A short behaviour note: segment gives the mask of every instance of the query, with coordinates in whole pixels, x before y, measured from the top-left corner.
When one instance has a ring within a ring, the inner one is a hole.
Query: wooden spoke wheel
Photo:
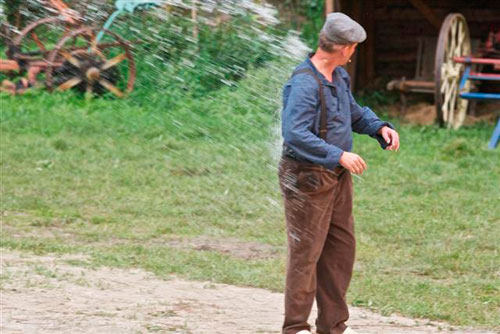
[[[468,27],[466,20],[462,14],[452,13],[447,16],[442,25],[440,31],[437,44],[435,60],[435,101],[438,118],[440,125],[455,129],[459,128],[464,122],[468,106],[468,101],[459,97],[459,88],[460,80],[464,71],[464,64],[458,63],[453,61],[453,57],[466,56],[470,56],[471,52],[471,45]],[[463,91],[470,91],[470,82],[467,82]]]
[[[129,44],[116,34],[106,30],[102,42],[97,42],[95,29],[84,27],[70,33],[61,39],[49,56],[49,66],[46,71],[46,86],[51,90],[63,91],[74,88],[90,97],[95,94],[99,95],[109,92],[118,97],[122,97],[133,90],[136,74],[136,68]],[[61,66],[55,66],[56,60],[62,57],[64,60]]]

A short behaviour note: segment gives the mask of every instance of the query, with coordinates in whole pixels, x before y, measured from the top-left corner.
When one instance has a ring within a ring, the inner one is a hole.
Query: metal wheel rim
[[[23,29],[20,33],[13,41],[13,45],[20,51],[23,43],[28,37],[29,39],[29,34],[37,28],[42,25],[53,23],[58,23],[62,24],[64,22],[61,18],[57,17],[47,17],[49,18],[44,18],[36,21],[30,24]],[[37,60],[46,60],[47,57],[51,50],[40,50],[40,56],[34,56],[29,59],[23,59],[19,58],[19,54],[16,58],[16,54],[13,55],[14,60],[26,60],[30,61]]]

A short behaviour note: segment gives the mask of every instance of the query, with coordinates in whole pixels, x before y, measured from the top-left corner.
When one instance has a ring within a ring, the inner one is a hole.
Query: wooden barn
[[[355,68],[351,69],[351,73],[355,74],[357,88],[384,83],[391,79],[405,77],[409,79],[429,76],[433,73],[434,57],[439,33],[446,16],[450,13],[461,13],[465,18],[468,24],[473,52],[487,39],[489,32],[500,30],[500,1],[489,0],[333,0],[326,0],[325,12],[342,11],[361,23],[365,28],[368,34],[368,38],[358,49]]]
[[[454,128],[461,127],[468,112],[475,113],[477,100],[500,100],[500,6],[500,1],[485,0],[325,0],[325,14],[335,11],[344,12],[360,23],[367,30],[368,39],[360,45],[348,68],[356,90],[368,88],[396,90],[400,92],[404,110],[408,94],[415,93],[428,97],[429,102],[433,101],[436,107],[438,121],[443,125]]]

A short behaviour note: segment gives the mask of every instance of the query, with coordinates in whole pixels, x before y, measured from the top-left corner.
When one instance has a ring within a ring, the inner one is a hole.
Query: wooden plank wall
[[[390,79],[403,77],[413,78],[416,70],[417,38],[421,36],[428,36],[437,38],[439,31],[422,13],[413,6],[411,0],[341,0],[341,10],[354,18],[364,26],[368,33],[370,42],[366,41],[358,49],[358,65],[356,79],[358,88],[368,87],[381,88]],[[431,9],[435,16],[442,21],[448,13],[457,12],[462,13],[467,19],[472,38],[485,38],[491,29],[500,27],[500,1],[488,0],[416,0]]]

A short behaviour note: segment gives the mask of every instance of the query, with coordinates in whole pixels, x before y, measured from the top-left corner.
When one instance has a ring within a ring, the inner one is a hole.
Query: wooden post
[[[334,0],[325,0],[325,16],[326,16],[330,13],[334,12],[335,11],[334,4]]]
[[[330,13],[335,12],[339,12],[341,11],[341,7],[340,5],[341,1],[339,0],[325,0],[325,17]]]
[[[358,63],[358,59],[361,58],[360,51],[362,48],[358,46],[358,49],[351,58],[351,63],[348,64],[347,69],[351,79],[351,89],[353,92],[356,88],[358,82],[357,69]],[[351,2],[352,14],[352,18],[358,22],[360,22],[361,14],[361,4],[362,0],[356,0]],[[371,1],[373,0],[368,0]]]
[[[191,11],[193,23],[194,23],[193,30],[193,37],[197,42],[198,40],[198,30],[197,11],[197,4],[198,0],[193,0],[192,11]]]
[[[365,78],[366,82],[373,82],[375,75],[375,56],[374,52],[375,48],[375,25],[374,12],[375,10],[374,1],[370,0],[365,2],[366,6],[364,11],[366,14],[366,26],[365,26],[367,33],[366,48],[365,71]]]

